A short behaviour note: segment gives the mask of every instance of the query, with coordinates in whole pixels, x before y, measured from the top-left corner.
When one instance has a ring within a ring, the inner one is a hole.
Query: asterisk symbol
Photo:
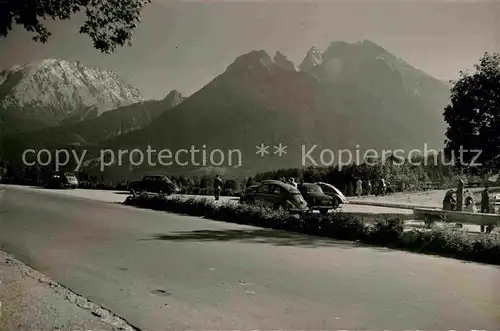
[[[256,154],[260,154],[261,158],[262,157],[266,154],[268,154],[270,153],[266,150],[270,147],[265,145],[266,144],[261,143],[260,146],[256,146],[257,149]]]
[[[274,154],[278,154],[280,157],[284,154],[287,154],[287,150],[286,152],[287,147],[286,145],[282,145],[280,142],[278,146],[274,146],[275,150]]]

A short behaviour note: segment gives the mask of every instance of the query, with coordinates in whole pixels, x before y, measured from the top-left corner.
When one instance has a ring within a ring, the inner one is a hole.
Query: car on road
[[[147,192],[154,193],[172,194],[177,193],[181,190],[166,176],[160,175],[154,175],[152,176],[144,176],[141,180],[130,183],[129,188],[130,192],[133,193]]]
[[[324,214],[328,213],[329,210],[335,209],[337,207],[335,198],[324,193],[320,186],[315,183],[302,183],[297,187],[306,201],[310,209],[319,211]]]
[[[334,209],[338,208],[341,204],[348,204],[348,202],[347,198],[343,195],[341,191],[339,190],[334,186],[328,183],[324,182],[317,182],[316,184],[320,186],[324,193],[325,194],[330,196],[334,198],[335,200],[333,204]]]
[[[291,185],[277,180],[264,180],[261,184],[251,188],[245,196],[245,202],[249,204],[254,205],[273,208],[274,209],[283,209],[292,212],[303,212],[309,209],[305,200],[298,189]]]
[[[45,186],[49,188],[74,188],[78,187],[79,182],[75,174],[67,172],[64,173],[60,172],[55,172],[50,175],[46,181]]]

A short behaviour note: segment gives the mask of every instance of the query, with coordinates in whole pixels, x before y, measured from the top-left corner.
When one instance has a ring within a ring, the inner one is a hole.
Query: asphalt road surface
[[[12,254],[56,281],[100,304],[139,328],[153,330],[220,329],[392,329],[497,329],[500,325],[500,268],[448,259],[366,247],[358,247],[353,244],[160,212],[137,209],[119,204],[49,193],[43,190],[0,186],[7,191],[0,200],[0,249]]]

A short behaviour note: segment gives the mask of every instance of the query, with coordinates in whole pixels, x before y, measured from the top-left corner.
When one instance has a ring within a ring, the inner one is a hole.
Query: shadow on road
[[[149,239],[143,240],[156,240],[192,242],[229,242],[258,243],[271,244],[277,246],[296,246],[313,248],[318,247],[335,247],[345,249],[360,247],[369,247],[361,244],[345,241],[339,241],[331,239],[305,235],[276,230],[262,229],[228,229],[226,230],[206,230],[184,231],[174,232],[170,234],[158,234]],[[381,248],[382,252],[388,249]]]

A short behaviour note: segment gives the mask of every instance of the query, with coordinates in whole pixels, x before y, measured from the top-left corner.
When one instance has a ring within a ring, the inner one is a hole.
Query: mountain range
[[[65,123],[72,123],[97,117],[107,111],[138,102],[145,101],[138,89],[129,84],[114,71],[104,70],[93,68],[80,63],[54,59],[45,59],[0,72],[0,132],[5,134],[36,130]]]
[[[49,148],[58,148],[66,146],[81,146],[83,147],[106,141],[108,139],[145,127],[157,118],[162,112],[172,108],[181,103],[184,98],[180,92],[173,90],[164,98],[160,100],[152,100],[142,101],[107,111],[98,116],[71,123],[64,122],[59,125],[38,130],[8,135],[4,136],[4,142],[22,147],[27,146],[34,149]]]
[[[314,46],[309,50],[301,64],[297,66],[278,51],[273,58],[264,50],[252,51],[237,58],[226,70],[197,92],[185,99],[175,90],[162,100],[144,101],[139,92],[115,74],[97,70],[93,80],[87,75],[73,73],[72,77],[87,77],[70,81],[67,89],[59,78],[51,79],[48,73],[43,81],[19,75],[5,86],[0,84],[0,104],[9,105],[7,114],[20,113],[23,121],[43,122],[43,130],[32,130],[36,126],[18,125],[2,140],[3,154],[12,157],[28,146],[57,148],[72,145],[89,148],[89,158],[96,158],[100,149],[146,149],[149,144],[156,150],[167,148],[173,151],[194,147],[201,149],[241,150],[241,167],[231,167],[226,162],[219,167],[206,167],[211,170],[222,171],[232,174],[248,174],[268,169],[302,166],[303,147],[307,150],[316,145],[312,158],[319,161],[322,148],[337,151],[341,149],[358,150],[362,153],[368,149],[380,151],[384,149],[423,149],[426,142],[429,148],[442,148],[444,141],[445,123],[441,112],[449,98],[449,85],[415,68],[377,44],[366,40],[358,43],[332,42],[324,52]],[[116,178],[138,177],[147,172],[186,173],[199,170],[196,166],[175,166],[154,168],[147,166],[132,168],[124,165],[109,168],[105,175]],[[269,146],[268,155],[260,156],[256,154],[256,146],[262,143]],[[280,144],[287,146],[286,155],[275,155],[273,146]],[[80,65],[66,64],[67,70],[74,72],[75,68],[87,68]],[[45,96],[34,93],[45,88],[54,90]],[[79,90],[75,81],[84,81],[85,89]],[[49,63],[59,63],[47,60],[41,67],[50,68]],[[59,73],[54,77],[68,77],[70,73]],[[41,70],[30,69],[35,72],[50,72],[50,69]],[[72,92],[60,97],[60,90]],[[29,97],[22,95],[23,88],[28,91]],[[37,90],[25,82],[38,86]],[[88,91],[95,91],[91,98]],[[64,65],[57,64],[58,71]],[[101,86],[94,90],[89,86]]]

